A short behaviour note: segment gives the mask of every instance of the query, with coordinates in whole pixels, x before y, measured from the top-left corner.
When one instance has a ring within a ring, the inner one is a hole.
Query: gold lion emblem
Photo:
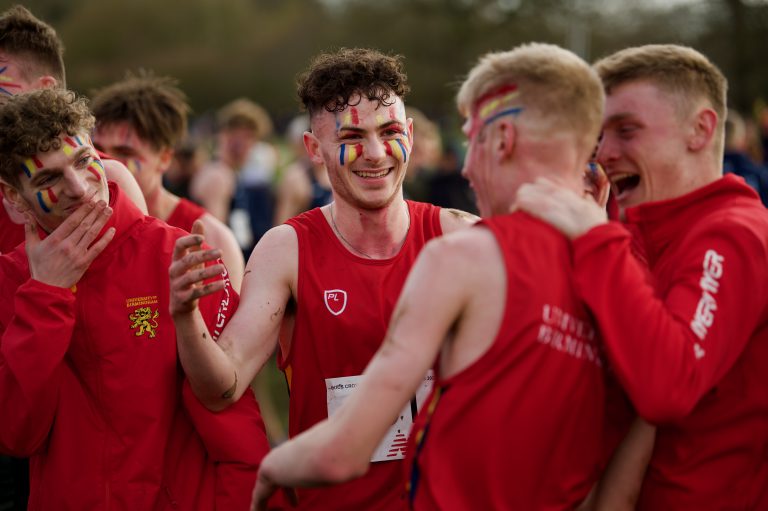
[[[150,307],[142,307],[137,309],[128,317],[132,322],[131,329],[139,329],[135,332],[135,336],[141,336],[148,332],[150,338],[154,338],[156,334],[154,330],[158,327],[158,323],[154,320],[159,316],[159,310],[155,309],[154,314]]]

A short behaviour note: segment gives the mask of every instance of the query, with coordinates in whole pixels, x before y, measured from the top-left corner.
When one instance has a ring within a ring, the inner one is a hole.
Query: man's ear
[[[37,78],[38,88],[54,88],[58,86],[58,82],[56,78],[50,75],[44,75]]]
[[[2,193],[5,200],[12,206],[14,210],[20,213],[25,213],[26,211],[30,211],[30,207],[15,187],[0,179],[0,190]]]
[[[161,150],[160,154],[159,165],[159,169],[161,173],[165,173],[170,166],[173,160],[174,152],[173,148],[166,148]]]
[[[305,148],[312,162],[318,165],[323,165],[325,162],[323,158],[322,153],[320,149],[320,141],[313,133],[306,131],[303,136],[303,140]]]
[[[687,146],[690,151],[699,151],[709,146],[714,136],[717,125],[718,117],[715,111],[710,108],[702,108],[695,116],[692,122],[691,128],[687,143]]]
[[[494,150],[499,161],[510,159],[514,152],[516,140],[516,128],[515,124],[505,119],[501,119],[497,124],[498,138],[495,143]]]

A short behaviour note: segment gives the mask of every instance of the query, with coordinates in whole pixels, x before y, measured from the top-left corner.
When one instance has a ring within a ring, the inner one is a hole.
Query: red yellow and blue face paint
[[[2,66],[0,69],[0,94],[11,95],[15,93],[21,92],[22,85],[15,82],[13,78],[5,74],[7,70],[8,66]]]
[[[75,151],[83,147],[88,147],[91,151],[91,155],[93,159],[86,168],[95,178],[99,180],[106,179],[104,167],[100,159],[96,156],[89,139],[85,136],[76,136],[72,137],[66,136],[62,138],[62,144],[60,149],[67,157],[71,157]],[[52,187],[49,187],[36,192],[36,196],[38,204],[43,212],[47,213],[51,213],[58,202],[58,198]],[[21,165],[23,171],[27,178],[31,180],[44,166],[42,162],[36,157],[32,157],[23,161]]]
[[[50,213],[53,209],[54,205],[58,202],[58,198],[51,188],[47,188],[37,192],[36,195],[37,200],[40,207],[45,213]],[[37,172],[43,168],[43,163],[35,157],[32,157],[22,162],[21,166],[24,173],[31,180]]]
[[[483,127],[488,125],[502,117],[511,115],[515,116],[519,114],[523,111],[523,107],[518,104],[519,91],[517,85],[511,84],[507,84],[490,91],[483,95],[476,101],[472,110],[472,122],[470,132],[468,135],[471,140]]]

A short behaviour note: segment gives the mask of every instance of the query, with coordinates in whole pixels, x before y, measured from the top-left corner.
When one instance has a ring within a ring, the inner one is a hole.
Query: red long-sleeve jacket
[[[0,452],[31,458],[29,510],[180,510],[246,509],[259,463],[268,448],[257,406],[251,393],[227,411],[217,414],[206,411],[188,390],[183,397],[183,374],[177,358],[175,329],[169,313],[168,269],[175,240],[186,233],[142,214],[110,183],[111,204],[114,212],[108,224],[117,228],[116,236],[72,290],[55,287],[31,279],[23,245],[0,261]],[[238,296],[228,285],[223,292],[200,301],[201,311],[212,333],[220,332],[238,304]]]
[[[630,249],[631,236],[623,226],[613,223],[595,228],[574,241],[574,265],[578,291],[594,313],[604,339],[607,354],[617,376],[642,418],[659,425],[655,447],[637,509],[647,510],[749,510],[768,509],[768,213],[754,192],[736,177],[728,176],[684,196],[627,210],[628,221],[644,247],[652,282]]]

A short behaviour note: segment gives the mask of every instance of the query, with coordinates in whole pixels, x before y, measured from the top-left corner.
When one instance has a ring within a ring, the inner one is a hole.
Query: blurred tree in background
[[[590,61],[628,45],[668,42],[692,45],[712,58],[729,77],[731,105],[748,111],[755,99],[768,96],[768,67],[764,63],[768,49],[768,3],[764,0],[724,0],[623,2],[616,0],[280,0],[34,0],[23,3],[37,15],[56,26],[67,47],[66,60],[70,87],[84,93],[124,77],[125,71],[143,68],[178,78],[197,114],[215,109],[234,97],[247,96],[266,106],[280,124],[296,112],[295,79],[314,53],[343,46],[368,46],[404,55],[413,91],[407,100],[444,124],[457,124],[453,101],[456,85],[478,56],[486,51],[508,49],[527,40],[549,42],[569,47]],[[15,2],[0,1],[3,10]]]

